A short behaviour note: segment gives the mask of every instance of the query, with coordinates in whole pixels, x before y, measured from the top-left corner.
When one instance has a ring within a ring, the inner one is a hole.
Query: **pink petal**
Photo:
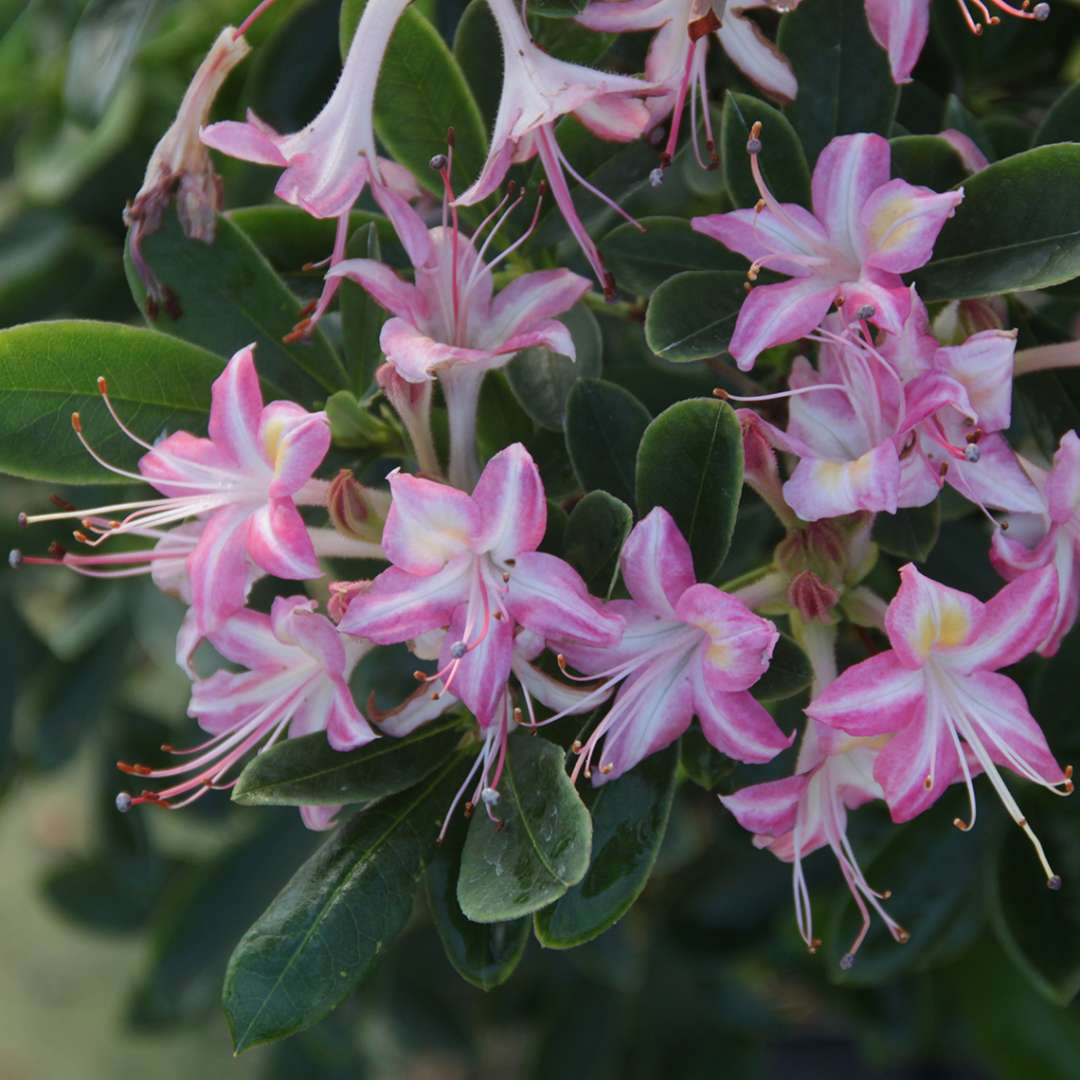
[[[325,147],[315,145],[311,150],[290,155],[288,167],[281,175],[275,187],[275,194],[284,201],[299,207],[312,216],[320,219],[340,217],[350,212],[362,193],[370,175],[370,169],[366,157],[358,155],[345,162],[329,160]]]
[[[196,719],[203,730],[216,735],[233,729],[274,704],[280,684],[270,683],[263,672],[236,673],[220,670],[207,678],[197,680],[193,683],[188,715]]]
[[[502,183],[512,163],[516,147],[516,140],[510,139],[507,132],[502,132],[500,138],[495,138],[498,128],[493,134],[488,156],[479,176],[473,184],[454,201],[457,206],[472,206],[482,201],[495,192]]]
[[[510,560],[522,552],[534,551],[543,539],[547,521],[547,508],[544,490],[539,472],[531,456],[519,442],[499,452],[487,462],[474,489],[472,499],[478,511],[482,525],[474,541],[475,550],[488,552],[499,561]]]
[[[282,641],[274,634],[270,617],[262,613],[244,609],[236,612],[213,629],[208,636],[217,651],[229,661],[254,671],[272,672],[290,668],[302,659],[302,654],[290,644]]]
[[[209,422],[209,435],[216,448],[225,454],[244,470],[262,472],[265,468],[265,460],[257,434],[263,405],[262,394],[254,364],[253,347],[248,346],[235,353],[223,372],[211,385],[212,401]]]
[[[483,525],[480,510],[470,496],[449,485],[414,476],[395,470],[389,477],[392,499],[383,534],[383,547],[388,558],[397,566],[413,574],[425,575],[438,571],[451,560],[476,549],[474,545]]]
[[[531,272],[515,279],[499,292],[492,304],[489,327],[484,329],[484,338],[500,342],[532,328],[539,323],[568,311],[589,289],[590,283],[587,279],[564,269]]]
[[[960,158],[963,165],[969,173],[977,173],[988,167],[990,163],[987,157],[970,136],[956,129],[946,129],[939,132],[938,136],[949,144]]]
[[[525,552],[518,556],[511,571],[505,605],[516,622],[545,638],[572,639],[588,644],[604,646],[614,644],[622,633],[623,623],[621,618],[604,609],[596,599],[590,596],[582,579],[568,564],[553,556],[537,552]]]
[[[287,161],[279,146],[282,137],[261,122],[255,123],[253,114],[249,114],[249,122],[224,121],[202,128],[199,134],[203,144],[234,158],[259,164],[284,167]]]
[[[632,597],[644,610],[668,618],[675,618],[675,606],[685,591],[695,584],[695,575],[690,548],[668,511],[662,507],[656,507],[633,528],[625,542],[620,557],[620,565],[624,581]]]
[[[192,590],[192,604],[201,629],[217,626],[225,617],[244,607],[248,588],[248,537],[251,521],[250,508],[225,508],[211,514],[188,563]]]
[[[1046,483],[1046,495],[1049,511],[1053,521],[1060,523],[1069,521],[1080,506],[1080,439],[1075,431],[1068,431],[1061,439],[1053,461],[1053,466]]]
[[[513,627],[508,619],[499,620],[492,618],[482,639],[476,645],[472,639],[467,643],[472,646],[461,660],[454,674],[444,676],[442,684],[468,707],[483,728],[491,723],[506,694],[511,665],[513,646]],[[463,603],[455,610],[439,659],[439,670],[445,669],[452,663],[451,646],[465,639],[467,608]],[[474,640],[477,632],[473,629],[472,634]]]
[[[982,617],[984,605],[971,595],[943,585],[921,574],[913,564],[909,563],[900,569],[901,585],[886,614],[886,632],[900,662],[911,669],[921,667],[932,651],[955,648],[969,642],[976,630]]]
[[[797,81],[789,63],[752,20],[742,14],[742,6],[730,4],[722,23],[716,34],[721,46],[739,70],[773,98],[786,103],[794,100],[798,91]]]
[[[866,201],[859,214],[856,236],[857,251],[867,266],[895,273],[907,273],[924,265],[931,259],[935,242],[945,222],[963,199],[962,189],[938,194],[927,188],[912,185],[901,179],[895,179],[878,188]]]
[[[784,283],[754,287],[741,307],[728,350],[742,371],[750,370],[759,354],[766,349],[803,338],[818,326],[827,313],[839,291],[837,287],[813,277],[795,279]]]
[[[992,671],[1015,663],[1036,649],[1051,631],[1059,598],[1059,584],[1057,570],[1052,564],[1026,574],[1005,586],[985,605],[972,633],[960,647],[950,650],[946,658],[950,669],[965,672],[984,670]]]
[[[324,459],[330,447],[331,439],[330,425],[324,412],[311,413],[293,402],[273,402],[262,411],[257,437],[266,460],[273,468],[273,477],[268,490],[269,497],[276,498],[293,495],[304,486]]]
[[[1038,513],[1046,509],[1043,497],[1016,460],[1016,455],[1004,437],[999,434],[990,434],[979,440],[980,459],[975,463],[947,458],[948,470],[946,474],[946,481],[968,499],[976,503],[1016,513]],[[945,456],[939,453],[936,458],[940,462]]]
[[[335,751],[348,751],[356,749],[374,740],[378,736],[358,709],[346,684],[340,680],[336,680],[326,725],[328,743]]]
[[[913,670],[900,662],[894,652],[888,651],[849,667],[814,699],[806,709],[807,715],[819,722],[857,736],[874,736],[903,729],[919,715],[925,695],[925,681],[921,670]]]
[[[866,13],[871,31],[877,42],[887,51],[894,83],[901,84],[911,82],[911,73],[919,57],[928,35],[929,25],[929,0],[866,0]]]
[[[944,719],[929,710],[924,717],[918,718],[891,738],[878,755],[874,767],[874,777],[882,788],[894,822],[902,822],[912,819],[928,809],[961,774],[960,762]],[[969,771],[974,774],[979,769],[969,763]]]
[[[610,689],[599,695],[596,691],[596,684],[570,684],[543,671],[538,667],[519,658],[516,650],[511,667],[523,689],[535,700],[554,712],[575,715],[593,710],[610,697]]]
[[[188,497],[195,493],[194,484],[215,490],[225,474],[235,473],[237,464],[209,439],[200,438],[183,431],[177,431],[157,443],[154,449],[143,455],[139,462],[139,471],[160,493],[172,497]]]
[[[695,665],[693,677],[694,709],[706,738],[712,746],[734,760],[750,763],[765,763],[793,744],[796,732],[786,737],[767,710],[747,692],[723,693],[708,685],[699,665]]]
[[[428,228],[407,200],[414,195],[399,192],[381,184],[372,182],[372,194],[377,204],[390,220],[413,266],[419,268],[430,265],[435,257]]]
[[[518,333],[504,340],[498,350],[499,355],[505,358],[503,362],[508,362],[513,354],[525,349],[536,347],[543,347],[574,360],[576,359],[576,347],[570,332],[562,322],[555,320],[544,320],[529,330]],[[500,366],[492,364],[491,367]]]
[[[593,0],[576,17],[577,22],[595,31],[619,32],[657,28],[667,22],[678,9],[670,0]]]
[[[292,644],[319,661],[330,675],[341,677],[345,674],[347,660],[341,633],[329,619],[315,611],[315,601],[302,597],[276,597],[272,605],[271,618],[274,633],[278,640]]]
[[[341,804],[336,805],[303,805],[298,808],[305,827],[312,831],[326,831],[338,824],[335,819],[342,808]]]
[[[708,584],[696,584],[683,593],[676,606],[677,615],[684,622],[702,631],[707,636],[700,649],[700,667],[706,684],[712,693],[727,693],[746,690],[755,683],[767,669],[779,634],[774,624],[750,611],[743,602]]]
[[[377,722],[382,733],[396,738],[403,737],[439,716],[458,703],[458,699],[450,692],[443,691],[436,697],[430,685],[425,684],[419,688],[399,705],[389,711],[377,714]]]
[[[327,272],[327,278],[345,277],[364,288],[376,302],[406,322],[415,325],[429,317],[428,306],[423,296],[415,286],[404,281],[389,266],[375,260],[358,258],[343,260]]]
[[[904,412],[904,423],[899,433],[903,434],[940,410],[950,408],[974,422],[975,412],[964,385],[949,375],[939,371],[920,373],[904,384],[905,407]]]
[[[785,214],[783,218],[769,210],[739,209],[726,213],[691,218],[693,230],[711,238],[752,261],[767,259],[768,268],[780,273],[801,277],[811,274],[813,264],[807,260],[820,258],[828,239],[816,218],[804,208],[795,204],[781,204]]]
[[[649,108],[641,99],[621,94],[608,94],[585,102],[574,110],[575,117],[596,136],[607,141],[630,142],[640,137],[650,125],[651,117]]]
[[[860,511],[896,513],[900,488],[900,460],[894,443],[891,439],[871,449],[854,461],[840,461],[805,458],[797,465],[790,478],[783,486],[784,499],[800,518],[806,521],[814,521]]]
[[[409,640],[427,631],[447,625],[454,610],[468,598],[470,572],[475,562],[470,554],[452,561],[435,574],[419,576],[391,567],[377,576],[367,590],[357,595],[350,603],[339,625],[344,632],[366,637],[379,644],[392,644]]]
[[[614,600],[601,605],[604,611],[623,620],[623,630],[619,639],[612,644],[598,647],[583,644],[575,640],[554,636],[548,643],[553,651],[563,654],[577,671],[587,674],[606,671],[639,658],[645,658],[674,647],[677,638],[686,639],[687,652],[695,645],[692,631],[673,618],[664,618],[629,600]]]
[[[844,287],[843,317],[850,322],[862,317],[859,312],[867,307],[874,309],[868,320],[891,335],[900,333],[909,314],[911,294],[896,274],[866,266],[858,280],[847,283]]]
[[[494,351],[448,345],[434,340],[414,325],[398,318],[392,318],[383,325],[380,335],[380,347],[401,377],[411,382],[427,381],[440,368],[455,363],[467,363],[490,366],[507,361],[497,361]]]
[[[728,796],[720,796],[721,803],[731,812],[742,827],[751,833],[779,837],[794,829],[800,804],[811,778],[806,775],[795,775],[746,787]]]
[[[854,262],[861,262],[862,209],[874,191],[888,183],[891,157],[888,141],[876,134],[854,134],[835,137],[822,151],[814,168],[812,180],[812,203],[815,217],[823,224],[831,244]]]
[[[248,551],[253,561],[271,575],[289,580],[306,580],[321,577],[322,571],[306,526],[298,510],[290,499],[272,499],[252,515],[248,539]]]

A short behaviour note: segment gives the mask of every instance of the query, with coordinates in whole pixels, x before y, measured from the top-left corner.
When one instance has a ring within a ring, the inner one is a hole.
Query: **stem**
[[[821,693],[838,676],[835,647],[837,634],[835,627],[815,621],[805,622],[797,612],[791,611],[790,622],[793,635],[807,654],[814,674],[811,693],[811,699],[817,698]]]

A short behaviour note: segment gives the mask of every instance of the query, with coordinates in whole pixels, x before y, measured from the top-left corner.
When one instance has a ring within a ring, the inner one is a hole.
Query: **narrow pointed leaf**
[[[506,765],[499,785],[500,799],[494,808],[502,824],[497,827],[480,806],[473,812],[462,856],[456,896],[466,918],[479,923],[502,922],[531,914],[555,900],[583,878],[588,868],[593,828],[588,811],[566,773],[564,750],[544,738],[518,731],[510,737]]]
[[[637,512],[643,516],[656,506],[664,506],[672,515],[690,545],[698,580],[707,581],[718,570],[729,549],[742,487],[743,450],[740,426],[731,407],[715,399],[693,399],[672,405],[652,421],[641,440],[636,463]]]
[[[426,725],[408,736],[398,739],[386,736],[350,752],[335,751],[329,745],[323,732],[288,740],[255,757],[243,770],[232,793],[233,800],[244,805],[330,805],[374,802],[412,786],[434,771],[452,755],[461,738],[463,727],[460,719],[453,718]]]
[[[412,910],[416,888],[434,843],[439,817],[451,795],[458,772],[456,759],[417,787],[351,819],[334,831],[323,845],[299,870],[238,944],[229,962],[224,989],[224,1007],[237,1052],[309,1027],[336,1007],[366,975],[380,953],[403,929]]]
[[[587,791],[584,798],[593,822],[593,854],[585,878],[550,906],[535,915],[536,936],[548,948],[569,948],[581,945],[607,930],[627,912],[646,886],[667,828],[674,793],[678,750],[675,745],[649,757],[623,777]]]
[[[725,355],[745,296],[745,270],[721,270],[717,271],[689,271],[677,274],[660,285],[652,295],[646,315],[645,336],[650,350],[668,361],[687,362]]]
[[[163,433],[184,429],[201,435],[205,430],[210,402],[210,384],[222,371],[221,359],[192,344],[153,331],[108,323],[72,320],[29,324],[0,331],[0,470],[13,475],[54,482],[75,483],[129,482],[99,467],[82,447],[71,427],[71,412],[79,411],[88,440],[105,459],[130,471],[146,451],[123,435],[109,415],[97,387],[97,378],[105,375],[115,408],[135,433],[150,442]]]

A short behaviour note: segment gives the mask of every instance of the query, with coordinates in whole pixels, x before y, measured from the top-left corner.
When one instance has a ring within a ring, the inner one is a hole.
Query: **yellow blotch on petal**
[[[971,628],[967,615],[960,606],[946,602],[940,605],[936,611],[928,611],[921,617],[919,629],[919,643],[920,653],[926,657],[934,647],[953,647],[961,644],[966,640]]]

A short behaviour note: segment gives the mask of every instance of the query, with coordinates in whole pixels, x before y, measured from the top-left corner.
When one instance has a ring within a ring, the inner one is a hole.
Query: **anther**
[[[1062,878],[1058,875],[1053,875],[1047,879],[1047,887],[1053,891],[1059,891],[1062,887]]]
[[[8,558],[9,567],[12,569],[17,569],[22,563],[23,559],[23,555],[20,549],[15,548],[10,550]]]
[[[80,415],[78,411],[76,411],[71,414],[71,421],[72,427],[76,433],[82,434],[82,428]]]
[[[871,304],[867,303],[859,307],[856,312],[856,317],[861,320],[869,320],[873,318],[876,313],[876,308]]]
[[[972,463],[977,463],[981,457],[981,451],[976,443],[968,443],[964,449],[964,457],[967,462]]]
[[[499,793],[496,789],[489,787],[485,787],[481,792],[481,798],[485,805],[490,807],[498,803],[500,799]]]
[[[417,681],[422,683],[427,681],[428,677],[426,673],[418,669],[413,672],[413,678]]]
[[[839,963],[840,968],[845,971],[850,970],[853,966],[855,961],[855,957],[853,953],[846,953],[841,959]]]
[[[907,944],[910,940],[910,932],[904,928],[897,926],[895,933],[895,940],[901,944]]]
[[[475,808],[473,802],[470,800],[464,804],[463,811],[465,818],[470,818]]]
[[[151,775],[153,771],[150,767],[139,764],[131,764],[121,761],[117,761],[116,766],[118,770],[130,775],[146,776]]]
[[[466,655],[467,651],[467,646],[464,641],[459,640],[451,645],[449,652],[451,657],[455,659],[460,659]]]
[[[122,813],[126,813],[132,808],[134,800],[130,794],[122,791],[117,794],[115,798],[115,805],[117,810]]]
[[[96,382],[99,393],[104,397],[108,396],[107,382],[104,376],[98,376]]]
[[[583,745],[579,739],[575,739],[571,745],[571,751],[577,754],[581,752]]]
[[[1046,21],[1050,15],[1050,5],[1047,3],[1038,3],[1032,10],[1032,15],[1036,21]]]
[[[649,183],[652,188],[658,188],[663,184],[664,176],[664,171],[659,167],[655,167],[649,174]]]
[[[429,167],[434,171],[441,172],[447,167],[448,161],[447,155],[443,154],[436,154],[429,160]]]
[[[609,762],[601,765],[600,771],[603,775],[607,775],[611,773],[614,768],[614,763]]]
[[[720,387],[717,387],[712,390],[712,395],[721,400],[726,400],[729,396],[729,392]]]
[[[953,821],[954,827],[963,832],[969,831],[972,827],[971,823],[966,822],[958,816]]]
[[[928,791],[932,789],[933,785],[933,779],[932,775],[927,775],[923,783],[924,788]]]

